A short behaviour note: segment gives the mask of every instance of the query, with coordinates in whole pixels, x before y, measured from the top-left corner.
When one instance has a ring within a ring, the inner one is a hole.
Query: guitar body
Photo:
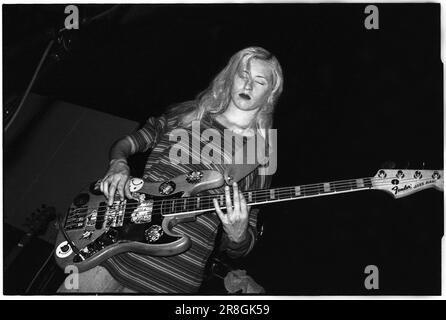
[[[120,200],[117,194],[113,206],[107,206],[107,200],[99,189],[99,182],[93,183],[75,197],[64,219],[63,230],[59,230],[56,242],[55,257],[57,264],[62,268],[71,265],[76,266],[80,272],[93,268],[114,255],[125,252],[133,252],[145,255],[158,256],[169,256],[178,254],[188,249],[192,243],[188,236],[176,233],[172,229],[176,224],[195,220],[195,214],[188,214],[171,216],[163,214],[171,210],[153,203],[165,203],[161,200],[171,200],[175,198],[189,197],[203,191],[219,187],[225,183],[222,175],[215,171],[208,170],[191,172],[162,183],[146,183],[142,179],[134,178],[130,180],[129,186],[132,193],[133,199]],[[166,206],[170,206],[173,201],[166,201]],[[67,242],[67,236],[71,242]]]

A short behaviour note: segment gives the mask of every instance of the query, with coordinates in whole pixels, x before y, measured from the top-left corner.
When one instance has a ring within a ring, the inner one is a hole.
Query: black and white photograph
[[[71,3],[60,4],[10,3],[2,4],[3,102],[3,235],[3,295],[20,297],[131,296],[263,297],[376,296],[440,296],[442,292],[442,239],[444,231],[443,65],[441,59],[441,3],[260,2],[256,3]]]

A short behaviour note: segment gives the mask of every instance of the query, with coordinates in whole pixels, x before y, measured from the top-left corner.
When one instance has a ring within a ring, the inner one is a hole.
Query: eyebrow
[[[260,75],[257,75],[253,78],[261,78],[265,80],[266,81],[267,81],[269,80],[265,77]],[[247,69],[242,69],[242,72],[245,72],[251,75],[251,72]]]

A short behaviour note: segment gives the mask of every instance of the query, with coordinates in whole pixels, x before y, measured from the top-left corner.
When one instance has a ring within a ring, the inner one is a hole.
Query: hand
[[[227,233],[229,239],[234,242],[239,243],[245,240],[247,234],[248,220],[249,208],[243,195],[238,189],[237,185],[234,181],[233,188],[233,205],[231,201],[230,190],[229,186],[225,186],[226,209],[227,213],[223,213],[218,203],[217,199],[213,199],[214,204],[217,214],[222,222],[224,231]]]
[[[114,197],[117,190],[122,200],[124,198],[124,193],[127,198],[132,198],[127,182],[128,182],[130,174],[130,169],[126,162],[122,161],[114,161],[112,160],[108,171],[102,180],[100,185],[100,189],[108,200],[108,205],[113,205]]]

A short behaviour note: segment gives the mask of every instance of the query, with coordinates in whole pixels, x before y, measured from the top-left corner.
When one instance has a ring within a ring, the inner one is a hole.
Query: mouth
[[[246,100],[250,100],[251,98],[248,94],[242,93],[239,94],[239,95],[242,99]]]

